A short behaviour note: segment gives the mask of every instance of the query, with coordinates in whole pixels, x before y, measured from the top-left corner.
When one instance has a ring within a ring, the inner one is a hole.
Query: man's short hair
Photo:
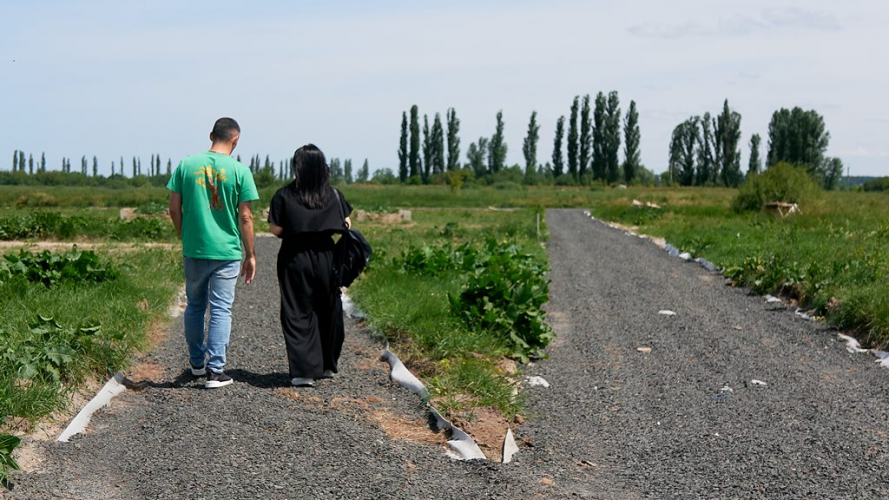
[[[217,120],[214,125],[211,135],[211,140],[215,142],[217,141],[222,142],[229,142],[233,139],[235,135],[240,133],[240,128],[237,122],[231,118],[224,117]]]

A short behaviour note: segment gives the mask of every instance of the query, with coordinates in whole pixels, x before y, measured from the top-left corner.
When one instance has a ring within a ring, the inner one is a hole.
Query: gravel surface
[[[889,372],[875,368],[872,356],[848,354],[832,330],[796,317],[791,311],[725,285],[721,277],[667,255],[652,244],[591,220],[578,210],[548,211],[551,280],[549,314],[559,336],[549,348],[550,358],[523,369],[526,375],[543,376],[552,386],[527,388],[529,420],[515,431],[521,447],[512,464],[448,459],[442,442],[430,442],[421,422],[425,414],[414,395],[389,383],[385,364],[377,359],[382,347],[368,331],[349,321],[341,374],[310,389],[289,388],[283,340],[278,324],[278,293],[273,264],[278,240],[258,238],[259,273],[253,286],[238,288],[227,372],[237,380],[232,386],[207,391],[187,373],[180,318],[171,327],[170,337],[144,361],[165,367],[146,390],[126,392],[95,415],[88,431],[67,443],[34,443],[43,462],[35,472],[14,474],[14,498],[140,499],[515,498],[886,498],[889,493]],[[659,315],[659,310],[675,310],[676,316]]]

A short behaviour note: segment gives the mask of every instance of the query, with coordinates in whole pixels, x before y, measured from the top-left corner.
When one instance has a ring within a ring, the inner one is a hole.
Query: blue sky
[[[821,112],[832,135],[828,155],[841,157],[853,175],[889,175],[889,98],[889,70],[883,53],[889,45],[889,4],[869,0],[727,1],[453,1],[442,3],[395,1],[155,1],[148,2],[3,0],[4,26],[0,36],[0,88],[4,97],[0,125],[0,169],[10,169],[13,149],[46,156],[51,169],[65,156],[78,168],[81,155],[98,156],[101,171],[109,173],[111,160],[140,156],[146,166],[151,153],[176,159],[208,148],[207,135],[216,117],[234,116],[243,128],[238,154],[286,159],[296,147],[313,141],[331,157],[352,158],[357,167],[367,157],[372,169],[387,167],[396,170],[401,114],[415,104],[429,119],[453,106],[461,120],[461,159],[472,141],[493,134],[497,110],[503,110],[509,163],[523,163],[521,148],[531,112],[537,110],[540,127],[539,162],[550,158],[555,124],[560,115],[568,115],[574,96],[618,90],[624,111],[633,99],[640,112],[643,164],[657,172],[665,170],[671,129],[688,116],[720,111],[724,98],[742,115],[742,161],[746,168],[749,136],[758,132],[765,140],[760,154],[766,155],[768,119],[777,108],[799,106]]]

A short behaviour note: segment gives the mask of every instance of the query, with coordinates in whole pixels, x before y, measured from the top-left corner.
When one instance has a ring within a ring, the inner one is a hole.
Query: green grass
[[[536,225],[536,209],[524,209],[508,212],[468,208],[456,208],[447,210],[413,210],[411,222],[390,224],[371,221],[355,221],[355,225],[365,233],[374,248],[374,255],[369,271],[348,291],[367,313],[370,325],[387,336],[395,350],[410,369],[427,383],[438,406],[445,410],[464,411],[479,406],[493,406],[508,416],[522,412],[521,399],[512,396],[513,387],[506,374],[497,368],[497,361],[510,353],[503,340],[484,332],[469,328],[451,310],[447,294],[458,295],[465,280],[458,272],[446,272],[439,276],[418,275],[402,271],[398,257],[410,246],[474,243],[481,243],[488,236],[519,242],[525,251],[545,262],[546,254],[540,242],[546,235],[544,225],[539,240]]]
[[[111,265],[121,273],[117,279],[97,284],[65,284],[48,288],[39,283],[32,283],[21,277],[13,277],[0,285],[0,329],[4,344],[12,346],[25,344],[32,335],[30,327],[39,316],[52,317],[63,327],[77,328],[81,326],[102,325],[94,340],[71,364],[72,370],[60,384],[47,377],[32,378],[26,381],[10,367],[10,360],[0,361],[0,424],[15,419],[33,421],[63,407],[67,401],[67,391],[74,389],[79,381],[92,377],[103,378],[126,366],[133,351],[147,347],[146,334],[153,322],[166,320],[170,304],[175,297],[181,279],[181,260],[179,249],[145,249],[132,252],[96,252],[112,261]]]

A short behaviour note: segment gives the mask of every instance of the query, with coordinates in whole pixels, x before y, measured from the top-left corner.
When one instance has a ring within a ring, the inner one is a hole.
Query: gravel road
[[[228,369],[236,384],[208,391],[188,375],[180,320],[173,322],[168,339],[142,362],[158,369],[147,389],[127,392],[95,415],[88,431],[67,443],[33,443],[42,460],[36,471],[14,474],[13,498],[142,499],[512,498],[586,498],[609,499],[666,498],[887,498],[889,494],[889,372],[875,368],[872,356],[848,354],[833,331],[725,284],[721,277],[667,255],[652,244],[591,220],[578,210],[549,210],[551,280],[550,318],[559,335],[549,349],[550,358],[523,369],[526,375],[543,376],[552,386],[527,388],[529,420],[515,432],[523,442],[513,464],[452,460],[445,456],[443,441],[423,427],[424,412],[415,396],[389,383],[384,363],[377,360],[381,347],[370,332],[349,321],[341,374],[310,389],[289,388],[283,340],[277,321],[278,293],[273,264],[278,241],[258,238],[259,273],[254,285],[238,288]],[[657,314],[671,309],[675,316]]]

